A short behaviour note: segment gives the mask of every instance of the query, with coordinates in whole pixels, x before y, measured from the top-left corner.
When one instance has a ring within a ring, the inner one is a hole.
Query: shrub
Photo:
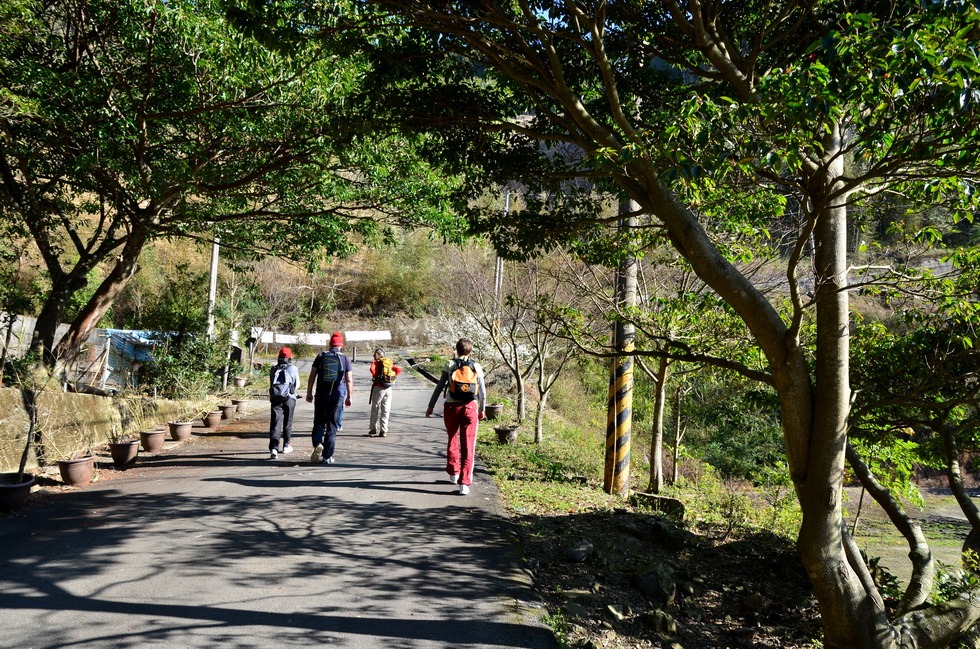
[[[149,369],[147,385],[165,398],[182,399],[203,399],[209,391],[218,387],[218,378],[226,361],[225,354],[227,343],[212,341],[200,336],[170,337],[162,347],[154,351],[154,361],[148,365]]]

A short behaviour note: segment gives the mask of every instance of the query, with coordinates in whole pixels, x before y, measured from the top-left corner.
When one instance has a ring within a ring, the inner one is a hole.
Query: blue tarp
[[[127,330],[105,329],[106,337],[110,344],[112,352],[120,355],[132,361],[145,362],[152,362],[152,349],[157,343],[158,332],[135,330]]]
[[[105,329],[107,356],[99,382],[101,386],[112,384],[122,386],[138,384],[138,376],[140,364],[153,361],[152,351],[162,336],[159,332],[131,330]]]

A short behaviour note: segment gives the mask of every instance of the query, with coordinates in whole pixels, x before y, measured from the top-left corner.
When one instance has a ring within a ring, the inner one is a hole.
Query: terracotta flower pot
[[[235,387],[241,388],[245,387],[247,381],[247,377],[233,377],[233,383]]]
[[[90,483],[94,473],[94,455],[81,458],[64,460],[57,461],[62,480],[66,485],[75,486],[84,486]]]
[[[109,446],[114,466],[121,469],[126,467],[130,464],[135,461],[138,455],[140,442],[139,440],[126,440],[128,441],[112,442]]]
[[[485,415],[487,420],[495,420],[501,413],[503,409],[503,404],[489,404],[484,407]]]
[[[493,428],[497,434],[499,444],[509,444],[515,442],[518,436],[518,426],[497,426]]]
[[[191,434],[192,422],[188,421],[182,422],[173,421],[168,422],[171,438],[175,441],[185,441],[189,439]]]
[[[15,472],[13,473],[4,473],[0,474],[0,511],[6,512],[14,510],[24,506],[27,502],[31,489],[36,481],[34,476],[26,473],[18,481],[19,474]]]
[[[232,399],[232,404],[236,406],[237,412],[239,414],[244,415],[247,413],[248,399]]]
[[[141,444],[144,451],[151,453],[159,452],[164,447],[166,431],[163,430],[140,431]]]
[[[216,411],[212,411],[202,418],[202,422],[206,428],[214,429],[218,427],[223,416],[222,411],[218,410]]]
[[[222,419],[234,419],[236,414],[237,407],[234,405],[224,405],[219,407],[222,412]]]

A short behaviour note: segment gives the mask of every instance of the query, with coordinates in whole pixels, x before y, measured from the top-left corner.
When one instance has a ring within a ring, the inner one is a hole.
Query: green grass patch
[[[596,471],[595,462],[583,462],[574,444],[569,444],[566,438],[548,438],[541,444],[532,443],[529,432],[513,444],[499,444],[493,429],[481,430],[478,439],[478,453],[493,475],[508,507],[516,512],[531,513],[577,512],[586,509],[608,509],[621,502],[617,497],[610,496],[601,491],[601,473]]]

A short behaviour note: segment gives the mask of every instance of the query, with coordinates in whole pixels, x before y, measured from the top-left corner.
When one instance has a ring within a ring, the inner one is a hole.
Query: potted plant
[[[214,429],[218,427],[223,416],[223,412],[220,410],[207,410],[201,413],[201,419],[205,428]]]
[[[7,512],[23,507],[27,503],[32,488],[36,481],[35,475],[24,472],[0,473],[0,511]]]
[[[171,437],[175,441],[185,441],[189,439],[191,434],[191,430],[193,423],[192,421],[169,421],[168,425]]]
[[[222,413],[222,419],[234,419],[236,414],[237,406],[233,404],[218,406]]]
[[[233,392],[231,403],[236,406],[237,413],[243,415],[247,414],[247,407],[251,395],[249,391],[241,388],[236,388]]]
[[[143,450],[149,453],[155,453],[163,450],[167,432],[165,429],[153,429],[140,432],[140,440]]]
[[[115,428],[110,433],[109,448],[113,463],[117,469],[125,469],[136,460],[139,450],[140,440],[129,434],[123,434]]]
[[[31,447],[38,425],[38,419],[37,410],[34,404],[34,390],[24,390],[27,400],[28,428],[25,443],[17,472],[4,473],[0,474],[0,511],[6,512],[22,507],[27,503],[32,488],[36,481],[35,476],[26,472],[26,465]]]
[[[484,409],[486,418],[488,420],[496,420],[498,416],[502,413],[503,408],[503,404],[497,403],[492,404],[486,404]]]
[[[239,363],[235,362],[229,368],[230,373],[233,377],[232,381],[235,388],[244,388],[248,380],[248,377],[243,366]]]
[[[499,425],[494,427],[494,431],[496,432],[498,439],[498,443],[503,444],[509,444],[513,443],[517,440],[519,427],[517,424],[507,424],[505,425]]]
[[[90,483],[94,474],[94,455],[90,452],[86,451],[86,455],[80,455],[74,454],[66,459],[58,460],[57,463],[62,480],[66,485],[73,486],[84,486]]]
[[[18,370],[18,363],[11,363],[10,367],[14,386],[21,390],[28,426],[17,472],[0,474],[0,511],[10,511],[23,506],[27,503],[32,488],[36,482],[36,477],[25,470],[30,454],[30,450],[42,428],[39,418],[39,409],[37,405],[37,392],[53,379],[51,374],[45,378],[19,370],[30,366],[37,358],[35,352],[30,352],[19,359],[24,366]]]
[[[510,405],[510,399],[504,397],[493,403],[486,404],[484,410],[487,420],[496,420],[502,413],[504,407]]]

